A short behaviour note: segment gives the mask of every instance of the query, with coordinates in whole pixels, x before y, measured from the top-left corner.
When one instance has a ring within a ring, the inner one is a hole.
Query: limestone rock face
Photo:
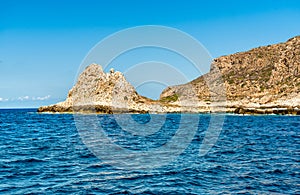
[[[101,66],[96,64],[90,64],[79,77],[77,82],[73,88],[69,91],[68,96],[65,101],[53,105],[40,107],[37,111],[42,112],[93,112],[100,113],[139,113],[158,112],[160,113],[170,111],[178,111],[179,107],[166,107],[164,103],[158,102],[142,96],[138,94],[133,86],[127,81],[122,73],[111,69],[109,73],[104,73]]]
[[[130,113],[134,112],[139,113],[153,112],[154,113],[177,112],[233,112],[242,114],[247,113],[256,113],[263,114],[267,113],[286,114],[300,114],[300,36],[296,36],[283,43],[256,48],[246,52],[242,52],[217,58],[212,63],[210,72],[188,83],[181,85],[167,87],[162,93],[159,100],[155,101],[139,95],[131,84],[127,82],[123,74],[112,69],[107,73],[103,72],[102,67],[96,64],[92,64],[83,71],[74,87],[69,91],[67,99],[63,102],[48,106],[40,107],[38,112],[87,112],[108,113],[123,112]]]
[[[113,106],[112,104],[116,103],[123,104],[127,103],[131,103],[135,100],[139,99],[140,97],[136,92],[134,88],[131,84],[127,82],[122,73],[111,70],[110,73],[104,73],[101,66],[93,64],[88,66],[84,72],[80,75],[78,80],[76,84],[70,91],[68,97],[66,101],[71,103],[73,102],[74,106],[79,105],[90,105],[99,104],[107,106]]]
[[[199,101],[211,102],[212,97],[219,95],[211,93],[211,88],[215,88],[220,80],[216,79],[216,73],[213,67],[217,67],[221,73],[224,84],[223,86],[226,92],[227,103],[227,107],[284,107],[288,106],[300,108],[299,100],[300,96],[300,35],[289,40],[283,43],[256,48],[246,52],[242,52],[222,57],[216,58],[212,64],[212,69],[209,73],[198,78],[187,84],[176,86],[166,88],[162,93],[160,98],[165,99],[175,94],[180,97],[187,99],[193,98],[186,95],[193,85],[193,87]],[[212,91],[218,92],[217,89]],[[208,86],[207,82],[211,82]]]
[[[43,107],[39,108],[40,113],[48,110],[53,112],[76,111],[94,111],[106,113],[110,113],[114,110],[123,110],[125,111],[130,109],[139,101],[148,99],[139,95],[138,95],[133,86],[129,83],[126,80],[122,73],[116,72],[112,69],[109,73],[104,73],[101,66],[96,64],[92,64],[87,67],[79,77],[77,82],[73,88],[69,91],[67,99],[63,102],[53,105]]]

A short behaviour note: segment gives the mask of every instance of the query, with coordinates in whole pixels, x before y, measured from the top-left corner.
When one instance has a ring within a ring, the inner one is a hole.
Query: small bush
[[[160,101],[168,103],[166,102],[174,102],[178,100],[179,98],[178,94],[173,94],[173,95],[165,97],[163,97]]]

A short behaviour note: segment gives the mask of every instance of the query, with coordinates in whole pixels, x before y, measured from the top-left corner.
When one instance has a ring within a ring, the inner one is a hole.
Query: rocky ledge
[[[168,87],[162,93],[159,100],[152,100],[142,96],[137,93],[134,88],[125,78],[121,72],[115,72],[112,68],[109,73],[105,73],[100,65],[92,64],[83,71],[74,87],[69,91],[67,99],[63,102],[48,106],[39,107],[38,112],[85,112],[108,113],[166,113],[187,112],[191,113],[214,112],[228,112],[242,114],[289,114],[300,115],[300,35],[288,40],[287,42],[256,48],[248,51],[220,57],[215,59],[212,63],[210,72],[186,84]]]

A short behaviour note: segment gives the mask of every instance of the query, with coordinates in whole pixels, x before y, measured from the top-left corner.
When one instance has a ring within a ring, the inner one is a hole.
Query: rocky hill
[[[226,91],[227,105],[227,111],[242,113],[271,113],[275,112],[292,113],[299,113],[300,103],[300,35],[286,41],[288,42],[256,48],[246,52],[242,52],[214,59],[212,67],[216,66],[220,70]],[[199,101],[206,101],[208,104],[211,100],[209,89],[206,82],[215,76],[215,71],[211,72],[194,80],[189,83],[177,86],[169,87],[163,91],[160,97],[162,99],[169,99],[173,96],[179,97],[183,96],[184,98],[189,99],[186,95],[192,86],[194,87]],[[211,81],[216,84],[217,81]],[[175,100],[173,104],[177,103]]]
[[[87,67],[83,73],[79,76],[78,81],[74,87],[70,90],[66,101],[53,105],[38,108],[38,112],[95,112],[102,113],[125,112],[136,112],[140,113],[151,112],[157,113],[166,112],[225,112],[248,113],[257,113],[300,114],[300,36],[296,36],[283,43],[256,48],[246,52],[242,52],[217,58],[212,63],[210,72],[188,83],[181,85],[168,87],[162,93],[159,100],[155,101],[142,96],[137,93],[132,85],[128,83],[122,73],[112,70],[108,73],[104,73],[100,65],[93,64]]]
[[[53,105],[43,106],[38,109],[38,112],[85,112],[108,113],[146,113],[151,112],[155,113],[174,112],[180,112],[185,108],[174,105],[170,105],[161,101],[155,101],[138,94],[133,86],[128,82],[126,80],[123,74],[117,71],[116,73],[112,68],[109,73],[104,73],[102,67],[96,64],[91,64],[81,73],[75,86],[69,91],[68,96],[65,101]],[[196,112],[196,110],[188,110],[188,107],[184,112]],[[192,107],[191,109],[196,109]]]
[[[112,68],[109,73],[104,73],[101,66],[96,64],[92,64],[87,67],[79,77],[77,82],[75,86],[69,91],[67,99],[63,102],[58,103],[53,105],[41,107],[37,110],[40,112],[71,112],[75,111],[82,112],[98,112],[103,113],[122,112],[123,109],[125,113],[126,112],[133,112],[138,110],[140,112],[144,112],[143,109],[142,104],[146,102],[150,105],[151,100],[139,95],[131,84],[127,82],[122,73],[115,72]],[[140,102],[141,106],[139,107],[135,104],[139,104]]]

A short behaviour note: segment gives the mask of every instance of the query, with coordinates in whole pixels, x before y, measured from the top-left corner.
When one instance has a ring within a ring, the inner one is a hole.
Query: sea
[[[252,115],[238,115],[222,114],[221,129],[214,131],[214,114],[133,114],[105,115],[81,114],[83,115],[63,114],[37,113],[35,109],[0,109],[0,194],[300,194],[300,116]],[[201,148],[206,150],[199,152]]]

